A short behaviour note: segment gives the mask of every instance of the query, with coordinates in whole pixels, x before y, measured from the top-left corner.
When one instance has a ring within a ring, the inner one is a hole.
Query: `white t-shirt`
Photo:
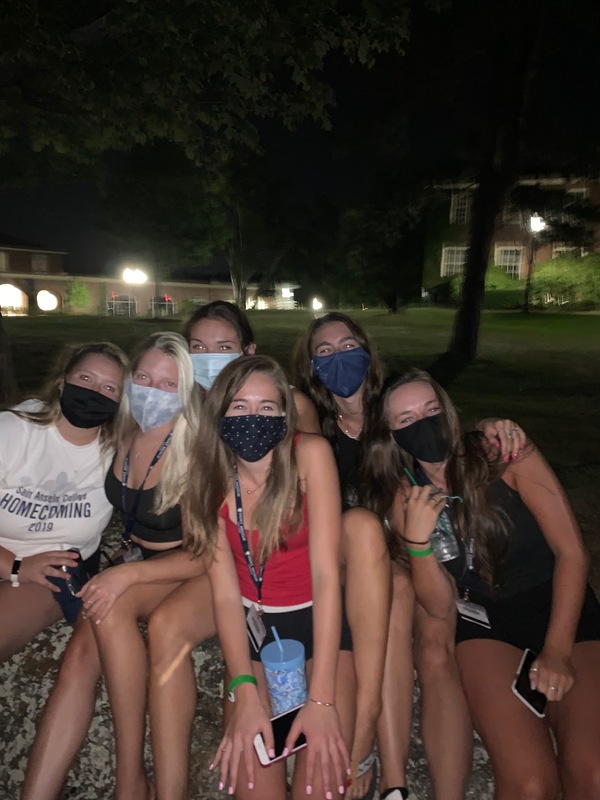
[[[8,411],[0,413],[0,544],[22,558],[51,550],[78,548],[84,560],[92,555],[99,545],[101,535],[111,516],[113,508],[105,496],[104,480],[110,461],[110,456],[101,457],[98,439],[85,446],[74,445],[63,438],[54,424],[45,427],[23,420]],[[41,402],[29,400],[16,407],[28,411],[40,410]]]

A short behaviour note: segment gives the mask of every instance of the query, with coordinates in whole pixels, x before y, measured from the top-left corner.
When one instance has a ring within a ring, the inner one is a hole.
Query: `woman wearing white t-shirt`
[[[6,660],[26,645],[33,637],[71,612],[63,568],[75,568],[81,563],[86,573],[91,574],[98,570],[100,536],[113,513],[104,491],[104,481],[114,448],[112,422],[120,401],[128,361],[121,350],[110,343],[90,343],[69,351],[59,362],[39,399],[29,400],[0,414],[0,661]]]

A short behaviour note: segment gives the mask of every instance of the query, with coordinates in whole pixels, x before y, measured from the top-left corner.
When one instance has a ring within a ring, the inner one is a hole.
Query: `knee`
[[[414,654],[416,667],[421,680],[430,675],[435,675],[438,680],[441,673],[448,673],[456,671],[456,665],[453,647],[450,640],[445,641],[438,638],[420,639],[415,640]]]
[[[75,631],[65,651],[59,673],[58,680],[71,683],[85,675],[97,679],[100,674],[100,664],[97,643],[91,630],[88,626]]]
[[[540,768],[535,770],[532,764],[531,772],[518,776],[514,776],[507,783],[503,781],[506,795],[524,800],[556,800],[559,790],[559,784],[558,777],[555,770],[551,768],[545,769]]]
[[[389,555],[384,530],[379,518],[373,513],[363,508],[354,508],[344,513],[342,520],[342,545],[346,558],[354,555],[361,559],[360,564],[384,561],[389,563]]]

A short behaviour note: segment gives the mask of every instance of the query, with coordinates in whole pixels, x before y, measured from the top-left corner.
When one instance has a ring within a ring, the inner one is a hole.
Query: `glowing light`
[[[0,306],[4,308],[22,308],[24,304],[23,301],[23,292],[13,285],[9,284],[2,284],[0,287]]]
[[[54,311],[58,306],[58,298],[52,293],[46,290],[42,290],[37,293],[36,299],[38,307],[43,311]]]
[[[316,298],[313,298],[312,303],[312,307],[314,311],[317,311],[322,309],[323,307],[323,303]]]
[[[294,297],[294,293],[292,289],[286,287],[282,287],[281,292],[283,298],[287,298],[289,299]]]
[[[139,285],[144,284],[148,280],[148,276],[144,271],[139,268],[135,267],[126,267],[123,272],[123,279],[126,283],[134,285]]]
[[[546,228],[546,223],[543,218],[539,216],[536,211],[530,218],[530,229],[532,233],[538,233],[542,231]]]

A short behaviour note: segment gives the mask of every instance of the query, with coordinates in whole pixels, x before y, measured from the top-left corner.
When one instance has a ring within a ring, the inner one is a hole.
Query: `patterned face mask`
[[[143,385],[133,384],[129,378],[125,386],[125,390],[129,399],[131,414],[143,432],[163,425],[173,418],[182,408],[181,400],[178,392],[167,392],[163,390]]]
[[[311,361],[314,373],[325,387],[336,396],[346,398],[356,393],[365,379],[370,365],[371,357],[362,347],[333,353],[325,356],[314,356]]]
[[[189,355],[191,357],[195,381],[203,387],[207,391],[211,389],[215,380],[226,365],[240,357],[241,353],[194,353]]]
[[[243,460],[249,462],[255,462],[261,460],[285,438],[287,431],[287,425],[285,417],[253,414],[251,415],[229,416],[221,417],[219,421],[219,433],[223,441]]]

